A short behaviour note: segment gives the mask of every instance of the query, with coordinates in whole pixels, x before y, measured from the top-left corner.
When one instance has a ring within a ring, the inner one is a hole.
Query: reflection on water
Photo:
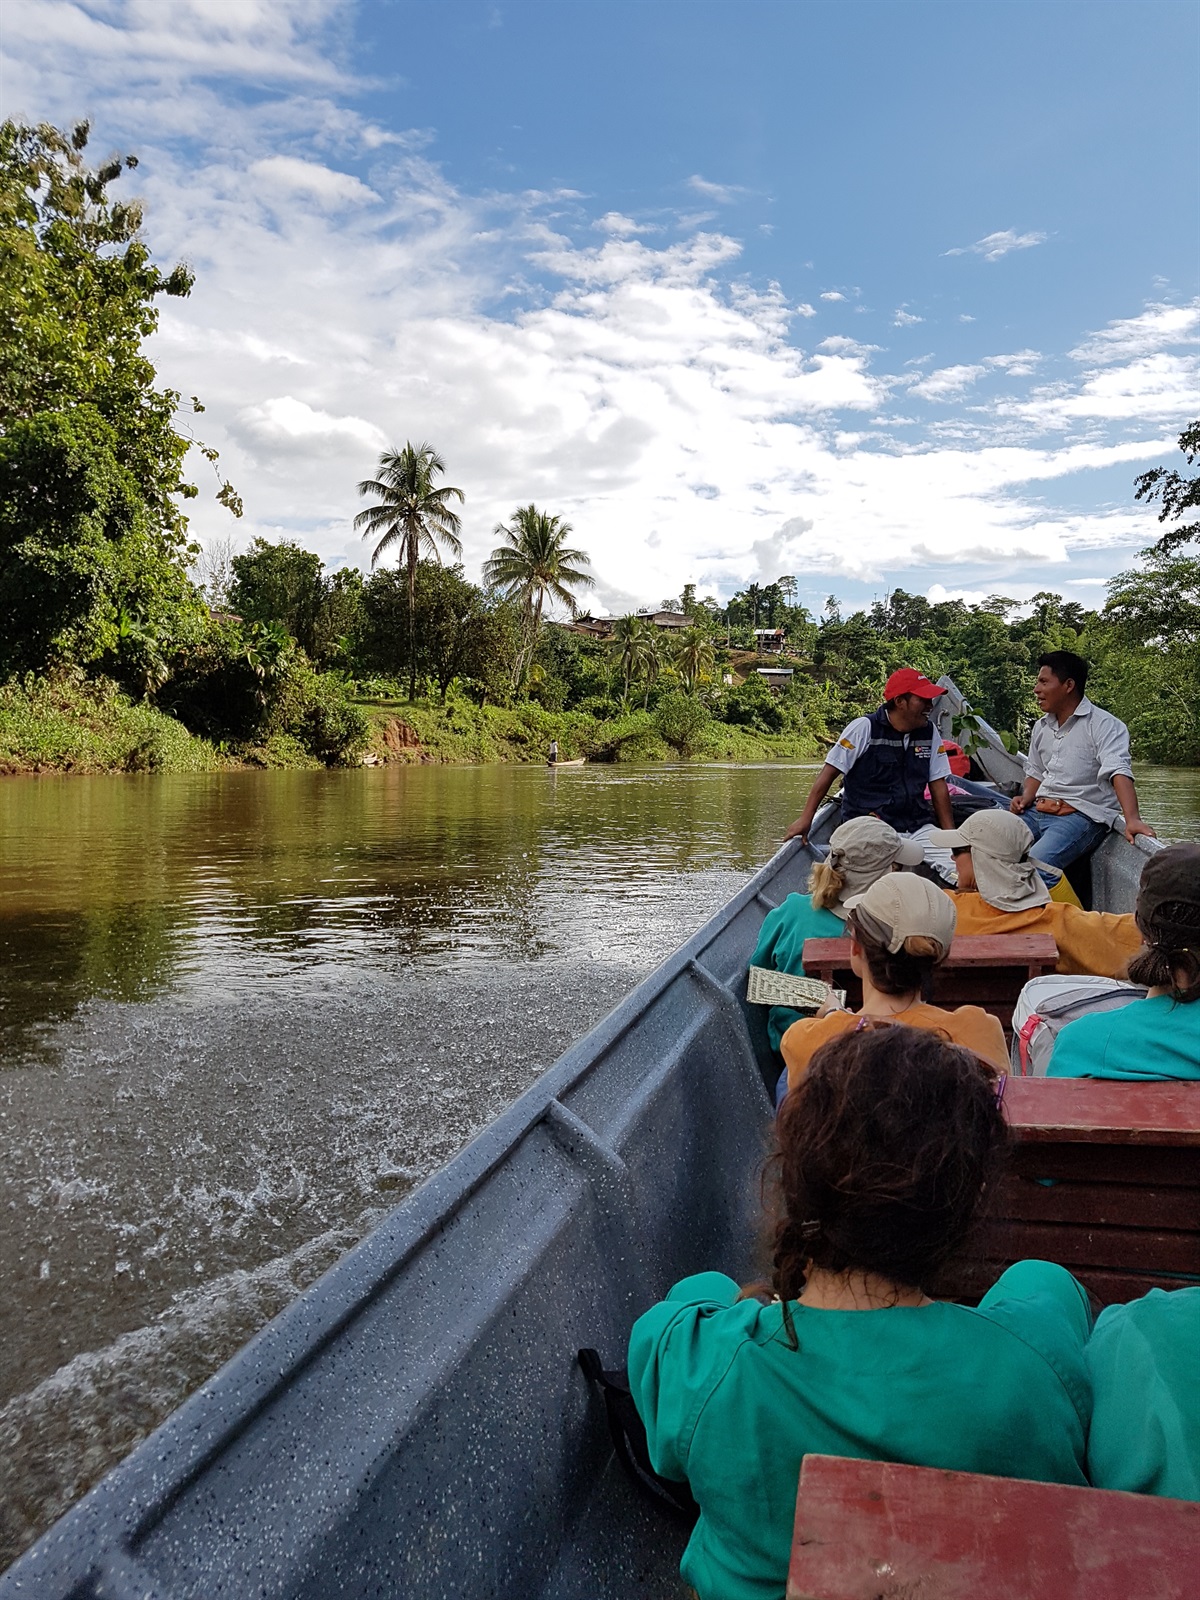
[[[0,1022],[8,1062],[91,997],[143,1002],[156,995],[232,997],[336,982],[341,975],[442,970],[598,950],[637,960],[647,923],[665,915],[672,928],[681,874],[750,869],[772,846],[803,785],[792,769],[570,770],[417,767],[354,772],[199,775],[174,778],[45,780],[0,785],[0,834],[4,847],[0,964],[5,990]]]
[[[9,1310],[0,1373],[0,1552],[9,1557],[418,1181],[445,1160],[702,921],[772,852],[810,783],[811,771],[779,767],[616,769],[453,768],[10,781],[0,784],[0,1137],[6,1228],[0,1231],[0,1269]]]
[[[1165,841],[1200,840],[1200,769],[1143,766],[1139,764],[1134,770],[1141,812]]]

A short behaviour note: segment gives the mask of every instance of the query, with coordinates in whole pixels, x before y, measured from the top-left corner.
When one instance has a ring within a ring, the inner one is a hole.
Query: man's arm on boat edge
[[[785,840],[799,837],[806,844],[816,813],[835,779],[842,775],[839,769],[827,762],[821,769],[809,792],[803,812],[787,829],[784,836]]]

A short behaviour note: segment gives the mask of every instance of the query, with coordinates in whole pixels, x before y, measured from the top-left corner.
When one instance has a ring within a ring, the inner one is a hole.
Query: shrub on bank
[[[181,723],[145,703],[133,702],[111,679],[89,679],[79,669],[67,669],[43,678],[30,674],[0,686],[0,772],[66,772],[89,773],[148,771],[172,772],[212,770],[225,764],[212,744],[191,735]]]

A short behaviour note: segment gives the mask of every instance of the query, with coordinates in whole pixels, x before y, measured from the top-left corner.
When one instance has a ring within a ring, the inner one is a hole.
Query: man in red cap
[[[936,821],[941,828],[954,826],[946,780],[951,772],[947,750],[930,718],[935,699],[946,692],[912,668],[901,668],[890,676],[885,686],[885,704],[872,714],[851,721],[832,748],[807,797],[803,813],[788,829],[785,837],[806,839],[818,809],[836,778],[842,776],[842,822],[864,815],[875,815],[906,837],[921,837]],[[928,786],[930,802],[923,797]]]

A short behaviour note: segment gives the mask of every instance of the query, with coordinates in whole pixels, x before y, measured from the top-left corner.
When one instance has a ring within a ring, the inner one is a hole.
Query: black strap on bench
[[[587,1378],[599,1387],[604,1399],[610,1434],[617,1457],[627,1474],[645,1496],[661,1510],[690,1527],[699,1517],[699,1509],[686,1484],[662,1477],[654,1469],[650,1461],[646,1431],[631,1394],[626,1372],[622,1370],[608,1371],[604,1369],[598,1352],[592,1348],[578,1351],[579,1365]]]

